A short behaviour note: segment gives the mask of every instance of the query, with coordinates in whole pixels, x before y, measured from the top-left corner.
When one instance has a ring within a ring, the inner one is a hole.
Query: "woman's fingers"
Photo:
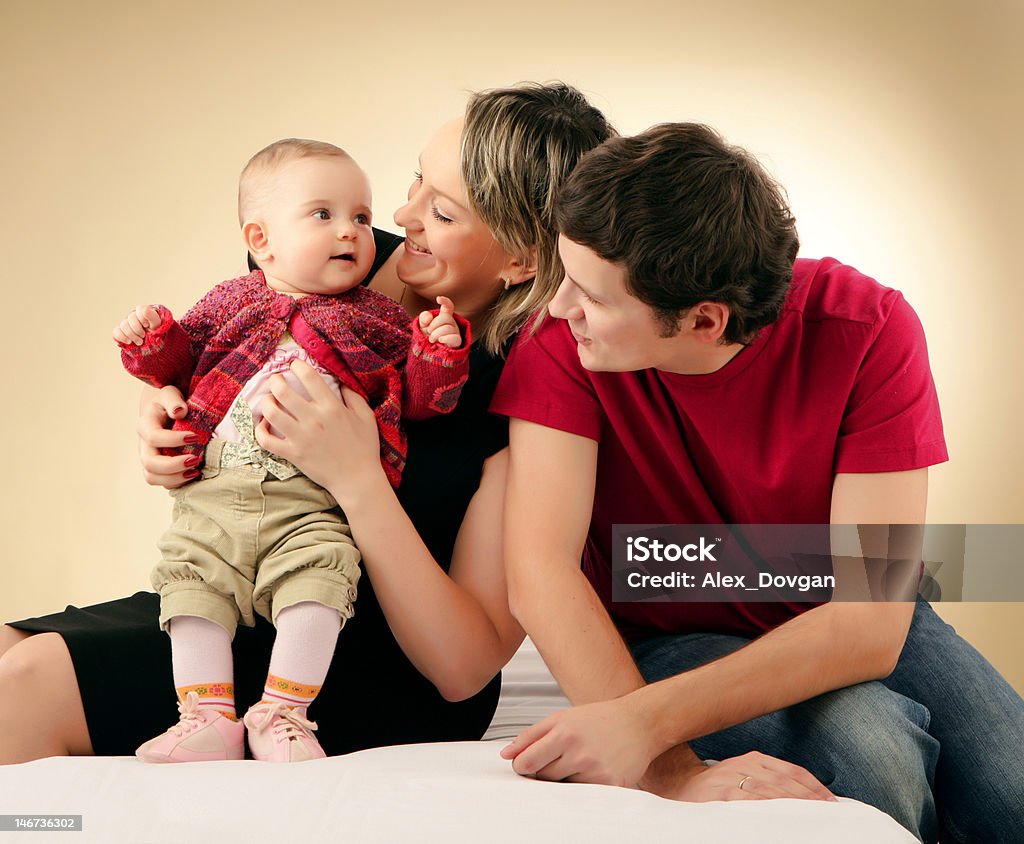
[[[373,418],[374,414],[372,409],[364,397],[354,390],[342,384],[340,390],[342,403],[362,418]]]
[[[261,400],[260,410],[265,413],[268,399],[274,399],[278,407],[292,417],[296,418],[302,414],[309,402],[288,384],[283,375],[276,374],[271,376],[268,383],[270,393]],[[276,427],[276,421],[272,419],[271,421]]]
[[[816,799],[831,800],[836,799],[827,787],[806,769],[800,766],[778,758],[761,754],[757,754],[763,757],[760,761],[764,768],[784,777],[788,783],[798,786],[802,796],[808,796]]]
[[[832,793],[808,771],[800,766],[756,751],[752,751],[740,757],[731,758],[713,766],[712,770],[728,783],[734,779],[736,788],[762,798],[790,798],[828,800],[836,800]]]
[[[287,439],[295,434],[299,426],[298,420],[280,402],[273,394],[268,394],[261,399],[259,408],[264,420],[278,432],[280,436]]]
[[[313,367],[301,359],[296,359],[290,365],[290,369],[307,391],[312,402],[330,401],[337,398],[324,379]]]

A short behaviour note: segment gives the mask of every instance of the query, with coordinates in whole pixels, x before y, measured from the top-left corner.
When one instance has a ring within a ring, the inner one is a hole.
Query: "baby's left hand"
[[[458,348],[462,343],[462,338],[457,324],[454,317],[454,307],[452,302],[448,297],[438,296],[436,300],[440,307],[439,313],[435,316],[429,311],[423,311],[419,317],[420,328],[431,343],[441,343],[451,348]]]

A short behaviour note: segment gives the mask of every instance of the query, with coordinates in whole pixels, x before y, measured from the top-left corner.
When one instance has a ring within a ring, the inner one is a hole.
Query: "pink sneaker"
[[[243,722],[248,731],[249,747],[253,758],[260,761],[281,762],[298,762],[327,757],[312,733],[318,726],[306,718],[306,707],[292,709],[283,703],[261,703],[251,707],[243,718]]]
[[[185,700],[179,703],[180,721],[165,732],[141,745],[134,754],[142,761],[154,763],[207,761],[238,760],[244,759],[244,727],[240,721],[233,721],[216,710],[199,708],[196,692],[189,692]]]

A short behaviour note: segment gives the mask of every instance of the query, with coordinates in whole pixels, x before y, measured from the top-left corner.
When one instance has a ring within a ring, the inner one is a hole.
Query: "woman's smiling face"
[[[463,120],[459,118],[445,125],[431,139],[420,156],[420,168],[409,190],[408,202],[394,213],[395,223],[406,230],[406,241],[397,265],[398,277],[417,295],[431,302],[439,295],[450,296],[460,313],[479,313],[490,307],[504,286],[500,275],[511,259],[497,242],[489,229],[470,207],[461,176],[460,156]]]

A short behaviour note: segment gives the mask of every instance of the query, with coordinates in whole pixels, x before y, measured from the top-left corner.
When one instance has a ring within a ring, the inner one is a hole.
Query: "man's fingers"
[[[547,736],[533,743],[516,756],[512,763],[513,770],[520,775],[534,775],[546,768],[561,757],[561,751],[555,748],[555,743]]]
[[[537,779],[541,780],[557,782],[566,781],[575,781],[577,772],[572,764],[569,763],[564,756],[558,756],[554,760],[535,772],[534,775]],[[585,780],[589,783],[593,780]]]
[[[545,720],[532,725],[522,731],[507,745],[500,752],[501,757],[505,759],[513,759],[525,749],[546,734],[549,728]]]

